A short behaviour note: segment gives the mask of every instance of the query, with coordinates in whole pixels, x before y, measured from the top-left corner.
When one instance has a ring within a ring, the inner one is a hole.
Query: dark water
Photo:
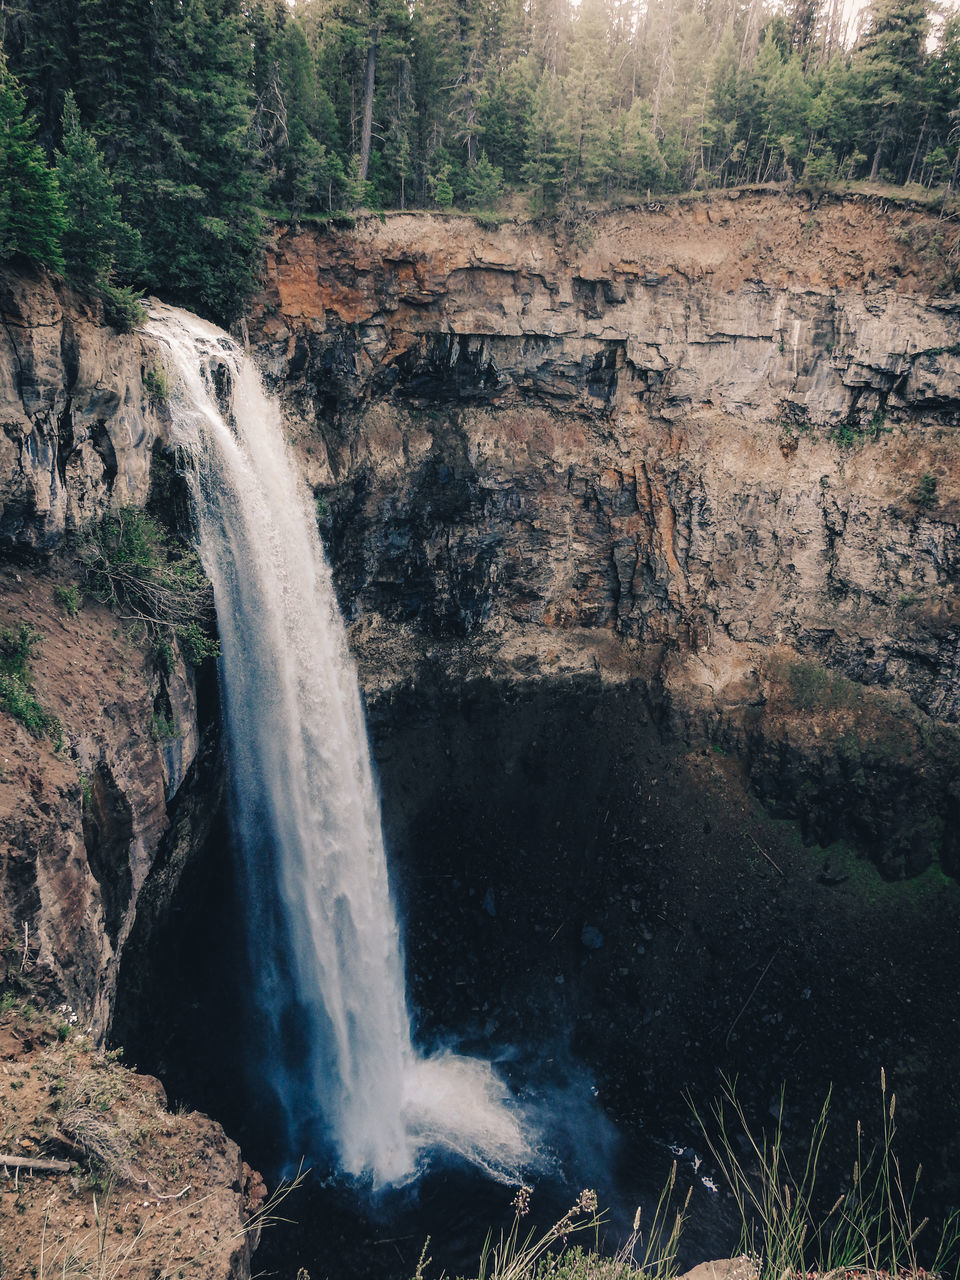
[[[293,1280],[302,1266],[314,1277],[361,1276],[376,1280],[410,1280],[426,1245],[427,1277],[475,1275],[488,1231],[494,1244],[514,1226],[517,1190],[494,1182],[463,1165],[439,1162],[428,1169],[413,1186],[372,1197],[359,1188],[313,1175],[284,1202],[282,1213],[296,1221],[266,1231],[254,1262],[261,1274]],[[641,1234],[652,1220],[659,1194],[670,1178],[674,1155],[661,1144],[650,1140],[621,1141],[596,1190],[601,1209],[599,1226],[563,1235],[567,1243],[615,1254],[630,1237],[637,1208],[641,1205]],[[668,1217],[670,1221],[692,1191],[679,1252],[681,1266],[691,1266],[706,1257],[725,1256],[737,1241],[729,1205],[702,1185],[689,1160],[680,1159]],[[520,1220],[520,1239],[533,1230],[535,1240],[564,1218],[589,1180],[558,1176],[539,1179],[533,1186],[529,1209]],[[583,1156],[588,1164],[594,1156],[585,1134]]]
[[[685,1097],[707,1110],[722,1086],[721,1073],[739,1078],[741,1099],[754,1122],[770,1127],[786,1082],[785,1141],[800,1154],[830,1085],[834,1123],[823,1153],[823,1192],[829,1209],[853,1164],[858,1119],[872,1138],[878,1131],[880,1067],[898,1094],[899,1153],[909,1177],[924,1163],[918,1210],[936,1219],[960,1200],[960,1026],[949,1016],[960,980],[957,888],[934,880],[887,885],[856,863],[845,883],[823,883],[824,850],[803,847],[789,823],[772,823],[735,781],[735,761],[688,751],[657,723],[640,691],[567,685],[530,692],[492,688],[416,690],[374,710],[372,723],[394,885],[404,915],[408,987],[419,1049],[451,1047],[493,1059],[527,1105],[539,1107],[556,1162],[534,1191],[534,1216],[548,1227],[585,1187],[593,1187],[608,1215],[600,1244],[614,1252],[630,1229],[638,1203],[647,1222],[680,1147],[679,1196],[693,1189],[681,1260],[688,1264],[724,1254],[737,1242],[727,1202],[695,1177],[691,1158],[702,1146]],[[163,1079],[172,1096],[219,1118],[254,1167],[277,1172],[276,1113],[253,1064],[256,1035],[243,936],[244,903],[235,882],[227,824],[222,819],[202,856],[188,865],[178,896],[140,943],[134,934],[122,972],[115,1036],[135,1062]],[[434,1163],[414,1187],[372,1199],[360,1188],[331,1180],[321,1154],[312,1178],[284,1212],[298,1221],[266,1233],[256,1267],[293,1280],[301,1266],[315,1279],[411,1277],[427,1235],[434,1261],[427,1278],[474,1271],[487,1230],[509,1229],[513,1191],[456,1165]],[[756,851],[751,832],[784,871],[779,875]]]

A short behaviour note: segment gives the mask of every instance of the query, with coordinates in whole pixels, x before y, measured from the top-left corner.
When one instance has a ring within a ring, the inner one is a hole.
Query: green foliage
[[[430,185],[433,198],[437,206],[443,210],[449,209],[453,204],[454,194],[450,181],[451,165],[443,164],[437,174],[428,180]]]
[[[836,177],[837,167],[836,157],[832,149],[828,147],[820,147],[809,155],[805,163],[803,171],[803,182],[814,190],[822,190]]]
[[[115,269],[128,277],[135,271],[140,255],[140,235],[122,219],[119,200],[101,154],[92,135],[81,126],[75,96],[72,90],[67,92],[64,103],[62,148],[57,154],[57,175],[67,223],[62,238],[65,273],[71,282],[94,287],[110,284]]]
[[[0,186],[0,254],[24,253],[57,268],[62,225],[57,184],[44,160],[55,151],[67,212],[66,267],[72,278],[100,290],[112,322],[127,329],[139,323],[138,291],[149,289],[227,322],[240,314],[258,279],[262,212],[268,209],[296,224],[349,210],[461,204],[483,213],[520,190],[535,214],[569,216],[583,199],[608,202],[667,191],[800,182],[815,192],[865,178],[911,184],[910,190],[955,187],[960,166],[955,107],[960,96],[960,18],[952,14],[930,42],[932,0],[873,0],[856,45],[842,45],[843,6],[717,6],[666,3],[641,7],[642,21],[623,3],[522,4],[517,0],[297,0],[181,0],[26,0],[6,10],[2,96],[4,182]],[[917,251],[938,261],[944,249],[932,240]]]
[[[937,492],[938,482],[936,477],[928,472],[920,476],[916,485],[909,495],[909,500],[922,510],[927,510],[936,505],[938,499]]]
[[[166,370],[163,366],[155,366],[145,370],[142,379],[143,385],[152,401],[163,405],[169,399],[170,391],[169,377]]]
[[[59,271],[65,265],[60,243],[64,232],[63,206],[54,172],[48,167],[43,151],[34,139],[35,121],[27,111],[25,97],[17,80],[8,68],[5,56],[0,50],[0,260],[20,255]]]
[[[105,322],[123,334],[131,332],[146,320],[146,313],[141,303],[142,293],[131,288],[104,283],[100,285],[98,292],[103,305]]]
[[[28,679],[30,660],[34,655],[41,639],[40,633],[36,631],[27,623],[22,623],[16,631],[0,627],[0,672],[23,679]]]
[[[81,603],[81,595],[76,583],[65,586],[58,584],[54,589],[54,600],[69,617],[76,617],[79,611]]]
[[[793,701],[797,707],[809,711],[848,706],[861,696],[861,688],[857,683],[815,661],[799,660],[790,664],[786,671],[787,681]]]
[[[614,1257],[605,1257],[595,1251],[604,1214],[598,1213],[596,1194],[590,1190],[582,1191],[575,1204],[550,1228],[540,1235],[533,1229],[521,1235],[521,1225],[531,1206],[531,1191],[520,1186],[513,1201],[514,1215],[511,1227],[495,1241],[491,1232],[487,1237],[479,1262],[476,1280],[547,1280],[548,1276],[560,1280],[672,1280],[678,1274],[677,1253],[690,1199],[689,1190],[680,1209],[673,1202],[678,1167],[675,1161],[646,1227],[641,1226],[641,1209],[637,1210],[631,1234]],[[414,1273],[414,1280],[423,1280],[431,1259],[427,1256],[428,1238]],[[593,1249],[571,1242],[571,1238],[586,1235],[593,1235]]]
[[[360,158],[357,153],[350,157],[348,167],[343,182],[344,203],[347,209],[358,209],[362,207],[372,207],[375,203],[373,183],[361,176],[360,169]]]
[[[560,1245],[562,1249],[570,1237],[587,1231],[596,1234],[603,1217],[597,1213],[597,1195],[591,1190],[582,1191],[576,1202],[554,1226],[539,1236],[533,1229],[521,1236],[521,1223],[529,1209],[530,1193],[526,1187],[520,1187],[514,1200],[514,1216],[510,1231],[501,1233],[497,1242],[489,1232],[480,1257],[477,1280],[534,1280],[541,1272],[541,1267]]]
[[[170,714],[166,715],[161,712],[154,711],[151,724],[151,738],[156,744],[175,740],[180,736],[174,716]]]
[[[195,553],[184,545],[173,543],[157,521],[140,509],[130,508],[110,514],[83,534],[77,554],[84,571],[87,590],[97,599],[112,606],[124,617],[137,622],[156,643],[168,642],[171,636],[176,637],[186,660],[196,665],[209,657],[219,656],[219,647],[215,638],[212,590]]]
[[[42,637],[25,622],[15,630],[0,627],[0,707],[20,722],[36,737],[50,737],[58,749],[62,740],[62,727],[58,718],[46,711],[36,698],[33,691],[30,665]]]
[[[477,165],[466,174],[465,191],[468,208],[477,211],[490,211],[496,207],[503,184],[503,173],[501,168],[490,163],[486,151],[482,150]]]

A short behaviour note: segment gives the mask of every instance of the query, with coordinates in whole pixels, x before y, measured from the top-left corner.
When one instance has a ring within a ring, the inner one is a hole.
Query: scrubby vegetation
[[[821,1159],[830,1129],[830,1096],[811,1126],[809,1143],[788,1155],[783,1093],[770,1130],[752,1124],[732,1082],[726,1081],[721,1096],[707,1116],[694,1112],[714,1163],[740,1215],[741,1231],[738,1251],[761,1280],[790,1280],[813,1276],[895,1277],[899,1280],[931,1280],[955,1276],[960,1258],[960,1210],[954,1210],[937,1226],[917,1216],[914,1206],[921,1173],[902,1170],[896,1152],[896,1100],[881,1070],[881,1121],[876,1142],[869,1141],[862,1125],[857,1126],[849,1176],[840,1187],[826,1188]],[[603,1217],[593,1191],[584,1191],[565,1216],[545,1232],[521,1234],[521,1224],[530,1207],[530,1193],[523,1187],[515,1198],[513,1225],[495,1240],[488,1234],[475,1280],[672,1280],[678,1273],[677,1254],[688,1212],[689,1193],[681,1206],[675,1205],[676,1163],[644,1230],[639,1209],[630,1236],[614,1256],[603,1256],[596,1248]],[[429,1267],[428,1240],[413,1280],[422,1280]],[[579,1243],[593,1235],[593,1247]]]
[[[102,521],[86,530],[80,542],[78,556],[85,575],[86,588],[93,597],[114,607],[121,616],[137,623],[153,641],[157,650],[169,660],[169,642],[175,637],[187,661],[195,665],[220,653],[214,630],[213,593],[196,553],[181,543],[176,543],[152,516],[134,507],[108,514]]]
[[[0,628],[0,706],[38,737],[48,737],[59,745],[62,731],[59,719],[46,710],[37,699],[33,688],[31,662],[40,647],[41,635],[25,622],[15,629]]]
[[[877,1139],[871,1142],[858,1121],[850,1175],[839,1188],[824,1189],[820,1163],[830,1126],[830,1096],[812,1125],[809,1142],[797,1157],[788,1156],[782,1093],[772,1132],[758,1129],[749,1119],[730,1081],[709,1117],[698,1117],[712,1154],[732,1194],[742,1221],[741,1250],[757,1262],[760,1280],[779,1280],[783,1277],[852,1272],[869,1275],[884,1273],[904,1279],[926,1275],[953,1276],[960,1261],[960,1210],[954,1210],[938,1228],[913,1211],[921,1172],[902,1170],[895,1150],[896,1094],[888,1092],[885,1073],[881,1070],[881,1127]]]

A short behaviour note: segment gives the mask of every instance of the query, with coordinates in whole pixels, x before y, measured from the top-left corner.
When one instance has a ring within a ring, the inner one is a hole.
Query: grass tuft
[[[913,1205],[920,1175],[905,1179],[894,1150],[896,1095],[887,1093],[886,1073],[881,1070],[882,1132],[880,1140],[868,1148],[864,1143],[862,1125],[857,1126],[856,1156],[849,1185],[839,1194],[826,1214],[820,1211],[823,1189],[818,1183],[820,1161],[829,1126],[830,1093],[813,1125],[808,1148],[796,1166],[783,1149],[784,1095],[782,1091],[772,1134],[755,1130],[748,1119],[732,1081],[726,1080],[722,1095],[707,1117],[693,1110],[711,1152],[735,1200],[742,1222],[741,1249],[756,1261],[760,1280],[857,1269],[872,1275],[884,1271],[901,1280],[933,1275],[953,1275],[960,1256],[960,1211],[951,1212],[936,1241],[929,1241],[928,1220],[916,1221]],[[933,1260],[930,1271],[924,1271],[916,1249],[922,1237]]]

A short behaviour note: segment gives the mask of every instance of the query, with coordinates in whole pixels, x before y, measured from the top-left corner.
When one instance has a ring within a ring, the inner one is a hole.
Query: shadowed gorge
[[[824,1154],[824,1197],[849,1174],[850,1135],[875,1127],[881,1066],[896,1090],[902,1167],[925,1166],[918,1208],[941,1221],[957,1196],[960,1047],[949,1011],[958,981],[958,766],[960,313],[898,231],[921,210],[884,211],[867,200],[714,194],[638,214],[598,215],[592,244],[578,245],[562,226],[504,225],[496,233],[468,220],[398,215],[320,231],[278,228],[245,333],[275,404],[326,553],[364,704],[405,972],[403,1049],[420,1061],[443,1045],[492,1063],[538,1126],[555,1164],[541,1186],[547,1217],[588,1184],[612,1205],[614,1230],[627,1234],[637,1201],[651,1206],[679,1149],[681,1191],[694,1187],[684,1265],[734,1249],[736,1231],[688,1106],[708,1107],[724,1076],[737,1077],[746,1108],[769,1124],[786,1081],[785,1140],[800,1149],[830,1085],[835,1134]],[[242,918],[264,897],[237,871],[232,826],[249,803],[256,830],[298,823],[293,799],[274,814],[252,794],[267,766],[224,791],[224,760],[255,737],[251,705],[233,706],[235,746],[225,749],[210,663],[194,677],[175,652],[166,676],[149,669],[111,695],[117,718],[139,697],[134,738],[155,783],[139,797],[107,744],[66,733],[83,769],[15,729],[18,766],[33,774],[33,831],[57,830],[87,901],[82,969],[51,968],[58,987],[177,1098],[216,1117],[254,1165],[284,1162],[283,1112],[250,1047],[259,1028],[252,988],[270,983],[272,962],[248,954]],[[43,625],[52,665],[35,688],[61,714],[48,682],[72,663],[68,625],[88,638],[92,604],[55,633],[50,593],[61,562],[39,560],[92,513],[151,501],[183,537],[193,536],[176,465],[175,392],[159,403],[141,383],[163,360],[155,333],[119,339],[118,386],[104,391],[96,328],[75,320],[76,342],[63,339],[72,304],[50,290],[44,326],[31,322],[26,291],[7,288],[19,359],[30,353],[37,385],[10,399],[6,439],[18,462],[1,526],[23,569],[14,597]],[[442,1155],[427,1156],[423,1185],[371,1203],[344,1184],[304,1191],[296,1229],[278,1229],[255,1261],[279,1274],[412,1276],[427,1233],[440,1269],[471,1275],[487,1226],[507,1215],[510,1192],[489,1187]],[[39,857],[19,860],[3,900],[11,921],[66,940]],[[284,953],[274,975],[289,1001],[277,1038],[291,1061],[322,1040],[290,978],[299,961]],[[306,712],[319,690],[320,624],[296,632],[306,665],[294,699]],[[321,943],[351,941],[340,889],[323,886]],[[67,818],[43,810],[53,779],[76,802]],[[274,614],[262,603],[248,612],[251,649]],[[327,710],[315,722],[319,755],[336,736]],[[333,1114],[332,1066],[310,1066]],[[289,637],[264,666],[277,683]],[[223,409],[235,374],[212,379]],[[11,804],[4,812],[8,843],[18,840]],[[307,899],[298,871],[285,894]],[[224,435],[243,435],[239,409]],[[378,915],[371,933],[394,936]]]

